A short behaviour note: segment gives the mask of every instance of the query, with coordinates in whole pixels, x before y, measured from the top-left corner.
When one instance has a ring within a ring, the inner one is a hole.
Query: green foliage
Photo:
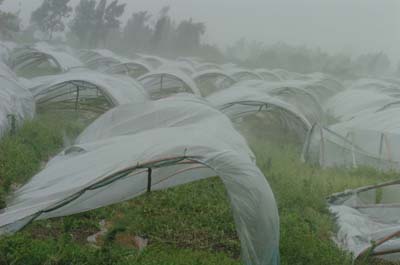
[[[9,135],[4,137],[0,143],[0,206],[4,204],[4,195],[10,191],[11,183],[20,184],[25,182],[42,167],[42,162],[46,161],[63,147],[65,137],[76,137],[83,126],[75,122],[71,122],[73,117],[62,117],[61,120],[59,116],[51,115],[47,115],[31,121],[28,121],[19,129],[15,135]]]
[[[16,14],[9,12],[5,12],[0,10],[0,38],[11,39],[15,38],[15,33],[20,31],[20,25],[21,23],[17,13]],[[0,7],[4,1],[5,0],[1,0],[0,3]]]
[[[258,41],[254,41],[250,42],[242,38],[227,47],[226,52],[226,57],[230,60],[251,68],[262,68],[275,69],[279,68],[299,73],[306,73],[321,72],[331,74],[346,79],[352,79],[365,76],[365,75],[380,76],[390,73],[391,63],[387,55],[382,52],[363,54],[355,57],[342,53],[330,54],[320,49],[314,49],[304,46],[295,46],[280,42],[271,45]]]
[[[136,51],[142,51],[142,52],[147,50],[150,39],[151,39],[152,29],[149,24],[149,22],[152,16],[149,12],[145,11],[141,11],[139,12],[134,12],[124,28],[123,33],[123,41],[126,43],[135,44],[129,49],[133,49]]]
[[[180,265],[194,264],[199,265],[236,265],[240,263],[232,260],[221,253],[214,254],[204,251],[193,251],[186,249],[179,249],[168,246],[161,246],[156,244],[146,249],[142,252],[133,249],[129,249],[119,246],[115,246],[106,250],[98,249],[88,246],[77,245],[67,238],[51,239],[33,239],[26,233],[22,232],[5,240],[0,240],[0,264],[12,264],[35,265],[39,264],[54,265],[69,265],[73,264],[80,265],[84,264],[91,265],[107,265],[111,264],[126,265],[134,264],[149,265],[157,265],[161,264]]]
[[[71,33],[77,37],[81,45],[86,46],[84,47],[89,47],[90,35],[91,32],[94,27],[96,12],[95,13],[96,4],[96,0],[81,0],[75,9],[75,15],[70,25]]]
[[[114,0],[109,4],[107,6],[107,0],[102,0],[96,5],[96,0],[81,0],[75,10],[75,16],[72,21],[70,26],[71,34],[76,36],[79,40],[81,45],[88,47],[98,47],[102,41],[104,47],[108,36],[112,30],[119,30],[120,25],[121,23],[120,18],[124,12],[126,4],[120,4],[118,0]]]
[[[196,23],[191,19],[187,19],[189,20],[184,20],[180,23],[176,29],[176,39],[177,47],[181,52],[183,56],[190,55],[192,54],[201,47],[201,37],[206,33],[206,27],[204,23]]]
[[[64,19],[68,17],[72,11],[72,8],[68,4],[71,0],[44,0],[41,6],[33,12],[31,18],[31,22],[37,26],[41,31],[47,35],[49,40],[51,40],[55,32],[61,32],[65,30]]]

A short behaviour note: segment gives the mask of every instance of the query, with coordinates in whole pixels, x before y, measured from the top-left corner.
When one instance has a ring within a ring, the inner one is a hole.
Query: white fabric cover
[[[248,87],[242,86],[242,82],[231,87],[208,96],[207,99],[211,104],[225,113],[225,114],[234,119],[261,111],[265,111],[280,110],[284,111],[289,115],[288,119],[296,120],[300,121],[301,128],[296,128],[298,129],[307,131],[312,125],[306,117],[301,112],[301,111],[294,106],[276,97],[274,97],[268,94],[269,89],[262,86]],[[299,126],[298,121],[292,125]]]
[[[363,89],[350,89],[342,92],[329,99],[325,106],[325,110],[336,119],[340,121],[344,121],[349,120],[355,117],[355,116],[362,115],[363,112],[368,112],[391,102],[395,101],[395,98],[388,95],[380,92]]]
[[[336,241],[340,247],[351,252],[355,258],[372,246],[372,242],[381,240],[399,231],[400,231],[400,213],[399,209],[400,205],[400,184],[388,185],[383,183],[381,187],[364,187],[354,190],[349,190],[345,192],[332,195],[329,200],[329,209],[336,218],[336,222],[339,228],[335,237]],[[373,252],[376,252],[400,249],[400,239],[396,237],[375,248]],[[400,253],[392,254],[380,256],[382,258],[394,261],[400,259]]]
[[[18,69],[24,67],[32,62],[37,61],[37,64],[41,64],[41,60],[37,60],[39,57],[43,59],[52,60],[60,70],[60,71],[65,72],[73,68],[78,68],[83,67],[83,63],[72,55],[65,51],[59,48],[59,49],[42,42],[31,46],[20,47],[13,51],[10,56],[13,65],[13,69]],[[34,67],[37,65],[33,64],[29,67]]]
[[[83,67],[83,63],[77,58],[72,55],[68,50],[69,49],[58,48],[58,49],[46,43],[42,42],[41,43],[37,43],[34,47],[34,49],[43,53],[49,54],[51,56],[56,60],[61,67],[64,72],[70,70],[68,69]]]
[[[35,111],[35,105],[33,97],[31,93],[20,85],[15,79],[15,77],[8,71],[7,67],[0,62],[0,137],[4,135],[8,131],[10,127],[10,114],[15,118],[17,123],[16,125],[20,124],[23,120],[33,118]]]
[[[178,69],[171,69],[167,70],[167,69],[163,70],[153,71],[149,73],[138,78],[138,81],[142,83],[147,92],[151,95],[155,91],[160,90],[159,85],[160,87],[162,77],[167,77],[171,79],[174,79],[180,82],[194,94],[194,95],[201,96],[201,92],[193,80],[189,75],[182,71]]]
[[[242,256],[245,264],[279,264],[279,218],[273,194],[264,176],[255,164],[245,141],[240,134],[236,132],[227,118],[201,100],[185,97],[157,101],[144,104],[142,108],[131,105],[121,106],[101,116],[93,125],[83,132],[77,144],[67,149],[50,161],[45,169],[34,177],[14,194],[14,198],[0,217],[1,234],[18,230],[31,220],[62,216],[93,209],[139,196],[146,192],[148,183],[148,167],[152,168],[151,190],[163,189],[219,174],[227,190],[242,248]]]
[[[148,97],[142,86],[134,80],[125,76],[117,76],[107,75],[88,70],[76,69],[60,75],[39,77],[31,80],[32,86],[30,89],[34,95],[36,100],[39,101],[42,97],[46,97],[46,94],[51,92],[54,87],[60,84],[76,81],[80,81],[95,85],[105,93],[112,102],[111,103],[115,105],[119,105],[129,103],[146,101]],[[67,86],[66,89],[70,89]]]

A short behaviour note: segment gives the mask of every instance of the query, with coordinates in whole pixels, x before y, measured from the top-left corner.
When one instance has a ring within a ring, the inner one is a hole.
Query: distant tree
[[[71,22],[70,26],[70,31],[78,40],[79,44],[85,47],[90,47],[90,39],[92,34],[95,27],[96,5],[96,0],[81,0],[75,9],[75,15]]]
[[[379,53],[373,53],[360,55],[356,60],[357,71],[359,74],[366,75],[372,75],[377,76],[387,74],[390,69],[391,63],[388,57],[385,53],[381,52],[377,52]]]
[[[14,34],[19,31],[20,31],[20,20],[17,14],[12,13],[8,12],[4,12],[0,10],[0,37],[3,38],[8,39],[12,39]],[[4,1],[5,0],[0,0],[0,4],[1,6]]]
[[[171,18],[169,15],[170,6],[166,6],[161,9],[159,16],[156,22],[154,29],[152,38],[151,43],[153,47],[153,51],[158,52],[170,52],[172,46],[172,42],[175,33],[175,29]]]
[[[153,31],[149,25],[149,22],[152,16],[146,11],[142,11],[133,13],[131,17],[128,21],[123,31],[123,40],[126,46],[129,50],[140,51],[144,51],[148,50],[150,41],[152,37]]]
[[[72,11],[72,8],[68,4],[71,0],[44,0],[41,6],[32,13],[31,19],[31,23],[35,24],[42,32],[46,34],[50,41],[53,37],[54,32],[61,32],[65,30],[64,19],[68,17]]]
[[[327,60],[324,66],[320,71],[344,78],[354,78],[356,73],[355,72],[355,66],[350,56],[345,54],[338,54],[334,56],[330,56]]]
[[[96,0],[81,0],[75,9],[75,15],[70,24],[70,34],[75,35],[80,44],[91,48],[98,47],[101,42],[105,47],[108,36],[112,33],[113,37],[121,34],[115,34],[119,32],[121,23],[120,18],[124,12],[126,4],[119,4],[119,0],[114,0],[107,6],[107,0],[100,0],[96,6]]]
[[[306,49],[296,49],[291,53],[287,55],[287,63],[290,67],[289,70],[292,71],[300,73],[311,73],[313,69],[311,68],[313,67],[312,62],[312,57],[308,52]]]
[[[174,41],[176,42],[176,46],[181,55],[189,55],[200,48],[201,44],[201,37],[206,33],[206,27],[204,23],[194,23],[192,19],[184,20],[178,25],[176,31],[176,37]]]
[[[105,11],[104,18],[104,28],[105,32],[103,36],[103,38],[104,44],[111,33],[119,33],[118,35],[114,35],[120,37],[120,31],[121,23],[120,19],[122,15],[123,15],[125,10],[126,4],[119,4],[117,0],[112,1],[107,7]]]
[[[92,33],[91,39],[95,47],[96,46],[97,48],[98,43],[105,33],[104,26],[104,16],[107,4],[107,0],[100,0],[95,9],[94,26]]]
[[[96,43],[97,47],[101,40],[105,47],[108,35],[112,31],[119,30],[121,23],[119,19],[123,14],[125,9],[126,4],[119,4],[118,0],[112,1],[107,7],[107,0],[101,0],[96,8],[95,21],[94,35],[92,38]]]

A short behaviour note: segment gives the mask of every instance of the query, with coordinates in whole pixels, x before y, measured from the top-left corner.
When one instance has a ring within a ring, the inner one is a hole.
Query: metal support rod
[[[11,130],[10,131],[11,135],[15,135],[16,133],[16,116],[14,114],[10,114],[8,115],[7,115],[9,119],[10,125]]]
[[[80,87],[78,86],[76,86],[77,90],[76,95],[75,107],[75,111],[77,111],[78,107],[78,103],[79,97]]]
[[[148,168],[148,181],[147,188],[147,192],[151,192],[152,178],[152,168]]]
[[[325,145],[323,129],[321,126],[320,131],[320,136],[321,140],[320,145],[320,163],[321,167],[325,168]]]
[[[386,254],[397,253],[398,251],[399,250],[383,251],[375,251],[375,249],[379,246],[392,239],[400,236],[400,231],[395,232],[381,239],[376,241],[373,246],[366,249],[362,252],[360,253],[359,257],[363,255],[364,255],[370,251],[370,255],[375,256],[383,255]]]

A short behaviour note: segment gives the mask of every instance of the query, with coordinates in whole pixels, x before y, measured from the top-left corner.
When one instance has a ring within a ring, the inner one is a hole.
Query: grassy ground
[[[73,114],[65,115],[61,119],[56,115],[46,114],[32,121],[27,121],[22,128],[18,129],[15,135],[6,135],[0,142],[0,206],[4,206],[5,195],[18,185],[25,182],[37,172],[49,158],[59,152],[69,139],[74,139],[82,129],[84,124],[76,120],[80,119]]]
[[[154,192],[126,202],[77,215],[49,220],[35,222],[14,235],[0,239],[0,264],[155,264],[240,264],[240,244],[236,235],[235,228],[223,185],[219,179],[215,178],[182,186],[164,191]],[[382,175],[371,169],[348,170],[338,169],[325,170],[300,163],[298,148],[295,143],[276,144],[289,138],[286,134],[274,135],[255,133],[249,137],[250,143],[258,158],[258,164],[268,178],[278,202],[281,224],[281,263],[289,265],[304,264],[310,265],[351,264],[351,258],[336,247],[330,239],[334,226],[325,204],[325,197],[332,193],[351,188],[379,182],[397,177],[393,174]],[[65,145],[65,140],[76,135],[84,124],[72,122],[77,117],[59,118],[45,116],[24,126],[16,135],[7,137],[0,142],[0,181],[4,191],[9,191],[12,183],[25,181],[41,168],[41,161],[45,161]],[[87,236],[99,231],[99,220],[106,220],[110,229],[101,246],[96,248],[86,242]],[[131,238],[136,235],[149,239],[149,244],[143,252],[136,251]],[[375,261],[368,260],[361,264],[379,264]],[[272,144],[265,139],[274,139]]]

